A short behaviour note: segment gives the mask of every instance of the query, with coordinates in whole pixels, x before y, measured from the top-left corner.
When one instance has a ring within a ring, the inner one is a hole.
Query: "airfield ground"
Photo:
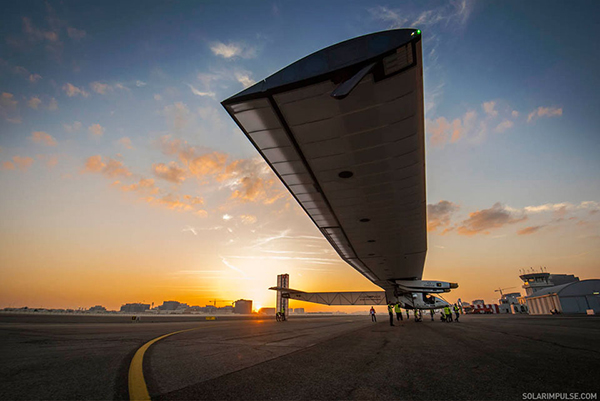
[[[143,376],[152,399],[257,400],[351,399],[503,400],[540,399],[543,394],[595,393],[598,400],[600,361],[600,318],[593,316],[529,316],[467,315],[461,317],[461,323],[431,322],[427,314],[422,324],[404,320],[391,327],[386,315],[379,315],[378,323],[371,323],[368,316],[330,316],[293,318],[281,324],[269,319],[220,319],[207,321],[202,318],[156,318],[133,322],[124,317],[81,317],[0,315],[0,399],[129,399],[129,368],[135,352],[151,339],[180,330],[195,329],[167,337],[149,347],[143,358]]]

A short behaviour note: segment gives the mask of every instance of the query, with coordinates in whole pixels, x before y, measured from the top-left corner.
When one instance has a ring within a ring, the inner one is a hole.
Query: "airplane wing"
[[[306,292],[292,289],[285,287],[271,287],[270,290],[281,291],[281,296],[288,299],[315,303],[329,305],[386,305],[386,296],[384,291],[366,292]]]
[[[374,283],[387,290],[393,289],[395,281],[421,279],[427,250],[423,94],[421,41],[420,30],[399,29],[371,34],[336,44],[305,57],[249,88],[223,101],[224,107],[344,261],[348,263]]]

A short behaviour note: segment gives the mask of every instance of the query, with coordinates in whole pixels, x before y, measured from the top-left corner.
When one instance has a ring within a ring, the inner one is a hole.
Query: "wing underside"
[[[268,86],[270,77],[262,83],[263,89],[245,96],[238,95],[222,103],[274,171],[342,258],[353,267],[382,288],[391,289],[393,280],[421,278],[427,249],[426,224],[424,125],[421,43],[420,39],[408,41],[378,56],[293,85],[289,84],[274,88]],[[331,95],[335,90],[350,81],[360,73],[350,92],[341,99]],[[274,75],[285,73],[286,69]]]

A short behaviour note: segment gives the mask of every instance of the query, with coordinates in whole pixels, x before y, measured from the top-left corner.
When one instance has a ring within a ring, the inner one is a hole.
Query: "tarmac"
[[[388,316],[380,314],[378,323],[372,323],[369,316],[346,315],[293,317],[282,324],[270,318],[241,319],[217,317],[213,322],[202,317],[153,317],[134,322],[125,316],[0,315],[0,399],[63,399],[92,400],[129,399],[130,369],[133,357],[143,345],[160,336],[182,330],[190,330],[166,337],[149,346],[143,357],[142,382],[153,400],[197,399],[212,400],[501,400],[547,399],[548,394],[565,397],[598,397],[600,358],[600,319],[596,316],[464,315],[459,323],[443,323],[424,314],[424,322],[400,321],[390,328]]]

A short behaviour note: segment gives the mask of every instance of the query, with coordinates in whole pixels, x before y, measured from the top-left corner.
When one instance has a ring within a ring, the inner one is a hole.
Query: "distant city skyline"
[[[211,299],[253,299],[256,306],[275,306],[275,294],[267,289],[275,284],[277,274],[290,273],[290,287],[307,291],[374,291],[378,288],[341,260],[218,103],[310,53],[344,40],[385,29],[417,27],[423,34],[429,248],[423,278],[460,283],[447,297],[448,301],[482,299],[489,303],[497,299],[496,288],[517,287],[522,293],[519,269],[542,266],[555,273],[574,274],[582,279],[599,278],[600,246],[600,123],[597,67],[600,57],[597,1],[559,2],[482,1],[330,2],[126,2],[118,6],[104,2],[42,1],[4,2],[0,31],[0,308],[21,305],[62,308],[101,304],[117,310],[121,301],[176,299],[199,306]],[[291,307],[305,307],[308,311],[331,310],[326,306],[292,302]],[[352,312],[360,307],[335,308]]]

